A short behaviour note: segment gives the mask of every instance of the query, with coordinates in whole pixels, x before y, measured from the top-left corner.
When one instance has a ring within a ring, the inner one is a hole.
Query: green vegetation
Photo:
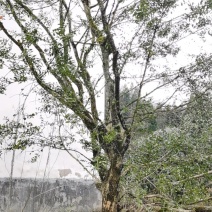
[[[1,150],[13,150],[12,166],[14,162],[14,156],[17,150],[25,151],[30,147],[39,146],[41,152],[45,147],[66,150],[95,180],[97,188],[102,192],[102,212],[117,212],[124,202],[143,207],[147,211],[156,204],[162,210],[181,207],[197,202],[207,203],[208,194],[206,184],[211,182],[211,78],[212,74],[211,29],[212,25],[211,0],[190,1],[178,0],[98,0],[94,1],[82,0],[0,0],[0,31],[0,94],[7,94],[7,88],[13,84],[21,86],[19,107],[15,115],[0,125],[0,138]],[[28,98],[31,93],[38,97],[39,105],[27,114],[26,110]],[[90,158],[72,147],[72,143],[78,144],[92,155]],[[34,153],[33,162],[39,157],[39,151]],[[134,86],[121,89],[123,85],[132,83]],[[195,52],[197,42],[201,42],[201,48]],[[39,126],[34,126],[35,119],[39,120]],[[11,168],[10,180],[13,176],[13,167]]]
[[[178,108],[175,106],[167,106],[163,109],[158,109],[152,105],[154,117],[155,128],[151,132],[147,127],[144,137],[144,132],[139,130],[136,137],[131,144],[130,148],[126,156],[126,164],[123,172],[121,184],[122,191],[120,196],[123,207],[128,205],[135,209],[147,208],[150,210],[158,210],[158,206],[163,211],[173,208],[182,208],[186,209],[191,208],[195,208],[198,203],[202,206],[204,212],[204,206],[210,206],[212,202],[211,194],[212,178],[212,136],[212,97],[210,93],[195,93],[191,95],[189,104],[182,108]],[[150,119],[146,121],[147,126],[152,123],[152,114]],[[140,104],[144,103],[141,100]]]

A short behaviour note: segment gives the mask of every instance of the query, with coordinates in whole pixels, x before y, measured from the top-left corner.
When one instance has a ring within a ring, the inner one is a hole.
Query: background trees
[[[92,158],[85,159],[98,171],[98,180],[97,184],[102,193],[103,199],[103,211],[117,211],[120,178],[125,162],[125,155],[133,136],[140,132],[145,139],[150,134],[154,137],[153,132],[157,129],[154,111],[155,107],[150,100],[153,93],[158,92],[162,87],[170,90],[158,104],[157,110],[161,109],[173,98],[177,98],[177,94],[188,94],[192,91],[203,93],[211,88],[211,71],[210,67],[211,61],[210,55],[204,53],[192,56],[196,59],[191,58],[191,63],[184,66],[178,65],[174,69],[171,64],[163,64],[162,61],[176,57],[180,49],[177,42],[195,33],[204,37],[204,33],[210,29],[210,13],[211,5],[209,1],[202,1],[196,4],[184,4],[180,1],[174,0],[165,1],[161,0],[157,1],[146,0],[138,1],[106,1],[98,0],[94,2],[84,1],[71,1],[59,0],[54,2],[47,0],[41,1],[2,0],[1,4],[5,20],[10,20],[10,24],[14,25],[14,29],[10,29],[8,24],[4,20],[0,22],[0,27],[2,35],[0,55],[1,59],[1,65],[4,71],[1,78],[0,90],[2,94],[10,83],[34,82],[38,88],[33,90],[41,95],[41,101],[44,105],[43,111],[53,114],[57,117],[57,126],[55,131],[59,135],[52,136],[50,142],[45,143],[44,139],[37,140],[43,145],[49,145],[55,148],[60,148],[70,151],[67,147],[73,137],[69,134],[63,134],[67,125],[72,129],[75,124],[80,125],[80,135],[89,134],[89,139],[79,139],[83,146],[92,153]],[[123,105],[121,97],[121,86],[126,81],[134,80],[136,91],[132,100],[128,105]],[[102,118],[102,108],[97,103],[99,99],[97,95],[102,95],[102,88],[105,92],[105,103],[104,118]],[[24,148],[33,143],[15,139],[14,148]],[[166,108],[170,113],[167,118],[169,125],[173,125],[168,117],[173,116],[172,109]],[[154,149],[158,154],[163,150]],[[48,122],[40,122],[44,124]]]
[[[142,133],[138,133],[136,138],[132,142],[127,155],[121,183],[122,193],[120,196],[123,207],[130,207],[132,211],[142,209],[154,208],[159,211],[158,206],[164,210],[174,207],[182,207],[187,208],[197,207],[196,204],[200,202],[203,205],[211,205],[211,198],[210,194],[211,182],[211,164],[212,160],[211,155],[211,94],[207,93],[195,93],[191,95],[189,103],[184,109],[169,106],[162,110],[154,111],[156,123],[157,128],[151,132],[146,129],[146,134]],[[175,119],[171,119],[174,124],[170,123],[170,114],[178,114],[177,118],[181,117],[180,122],[175,122]],[[163,116],[162,122],[160,117]]]

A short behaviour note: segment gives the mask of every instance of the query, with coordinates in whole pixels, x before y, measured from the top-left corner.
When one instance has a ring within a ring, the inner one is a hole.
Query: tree
[[[39,1],[17,0],[2,0],[0,4],[4,12],[3,16],[14,24],[14,30],[10,30],[4,20],[0,22],[0,28],[3,35],[0,44],[1,65],[4,70],[6,66],[12,74],[12,78],[8,75],[1,77],[0,93],[4,93],[7,85],[15,82],[22,83],[30,80],[37,83],[42,90],[38,91],[46,98],[50,99],[63,109],[61,113],[67,120],[71,110],[77,121],[81,122],[90,134],[90,139],[86,144],[87,149],[92,151],[92,158],[91,163],[98,171],[100,183],[97,184],[103,196],[102,205],[102,211],[117,211],[117,207],[120,179],[124,163],[124,156],[129,146],[133,131],[133,127],[137,116],[140,99],[149,96],[158,89],[169,85],[175,85],[175,92],[160,105],[163,105],[182,88],[180,83],[182,79],[196,87],[203,90],[207,88],[206,84],[210,75],[209,67],[203,65],[210,63],[210,57],[204,56],[197,58],[196,62],[184,67],[173,69],[166,67],[157,68],[156,59],[172,55],[176,56],[179,51],[177,41],[193,33],[194,29],[203,34],[209,23],[206,16],[211,6],[209,1],[201,1],[200,5],[187,5],[190,11],[174,18],[170,16],[181,1],[173,0],[165,1],[161,0],[155,1],[151,0],[131,1],[120,0],[116,1],[105,0],[98,0],[94,2],[84,0],[76,1],[57,0],[53,2],[48,0]],[[136,103],[130,119],[130,125],[128,118],[123,116],[123,106],[120,102],[120,83],[131,76],[128,70],[131,64],[135,64],[133,77],[141,75],[137,84],[138,90],[137,97],[132,103]],[[99,93],[103,84],[105,91],[105,104],[104,119],[101,119],[100,110],[97,103]],[[147,83],[156,81],[160,80],[161,84],[157,84],[144,95],[143,91]],[[48,106],[47,111],[54,113]],[[59,143],[63,146],[63,142],[58,138]],[[101,63],[101,67],[95,63]]]
[[[131,120],[132,122],[133,113],[136,107],[137,113],[134,123],[132,131],[133,135],[132,139],[134,139],[138,136],[148,134],[156,130],[157,129],[156,116],[156,112],[152,102],[151,103],[151,99],[147,99],[143,98],[138,101],[139,102],[136,101],[138,97],[138,88],[134,88],[132,85],[128,88],[126,85],[121,89],[120,98],[120,102],[122,106],[123,104],[123,110],[122,114],[126,121],[127,122],[125,123],[130,125]]]
[[[151,210],[156,206],[152,203],[157,203],[157,207],[159,206],[163,210],[175,207],[187,208],[191,204],[194,208],[198,207],[197,203],[201,203],[204,209],[204,204],[209,206],[211,199],[209,189],[212,171],[211,166],[212,161],[211,154],[211,124],[212,126],[211,114],[212,110],[211,105],[211,93],[202,93],[198,92],[191,95],[189,102],[184,109],[173,107],[172,110],[168,106],[168,110],[163,109],[163,117],[170,117],[170,114],[181,113],[180,117],[182,117],[177,125],[170,125],[170,121],[174,123],[175,118],[163,122],[163,127],[161,130],[161,121],[158,129],[152,133],[148,133],[144,136],[143,132],[133,140],[125,157],[126,163],[123,172],[121,183],[122,190],[121,195],[121,203],[122,207],[129,205],[133,208],[138,210],[148,208]],[[158,116],[161,118],[161,108]]]

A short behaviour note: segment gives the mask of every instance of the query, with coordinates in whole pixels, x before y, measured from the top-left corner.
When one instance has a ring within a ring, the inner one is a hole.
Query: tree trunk
[[[102,189],[101,187],[102,195],[102,212],[117,212],[118,198],[119,191],[118,193],[118,191],[120,179],[122,168],[122,157],[118,157],[120,158],[114,158],[111,163],[111,166],[108,172],[108,174],[106,178],[102,184]]]

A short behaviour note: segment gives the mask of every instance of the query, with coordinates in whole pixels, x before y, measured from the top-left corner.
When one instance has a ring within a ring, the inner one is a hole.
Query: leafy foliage
[[[142,207],[142,204],[160,202],[161,207],[174,207],[181,205],[181,207],[203,200],[207,200],[210,196],[208,190],[208,186],[211,181],[212,159],[211,154],[212,150],[211,129],[212,124],[211,113],[211,94],[198,93],[191,95],[190,102],[182,113],[181,123],[176,127],[171,126],[169,121],[165,123],[165,128],[156,130],[153,134],[140,135],[142,136],[136,139],[132,144],[130,149],[126,157],[126,165],[122,179],[122,200],[123,204],[130,203]],[[166,113],[170,115],[170,108]]]
[[[22,85],[27,82],[35,84],[38,88],[32,90],[40,96],[40,101],[43,106],[39,108],[42,113],[48,113],[51,118],[47,120],[39,113],[40,124],[39,128],[19,119],[15,122],[11,121],[11,127],[8,123],[1,126],[3,136],[12,139],[14,129],[16,135],[11,149],[23,149],[38,142],[41,147],[46,146],[63,149],[71,155],[70,143],[79,142],[81,146],[92,154],[91,159],[81,154],[86,161],[85,165],[75,157],[78,162],[96,179],[103,196],[103,211],[117,211],[119,184],[123,167],[133,168],[129,180],[134,178],[137,183],[145,177],[149,183],[137,187],[132,193],[142,203],[143,193],[151,192],[163,194],[167,193],[169,199],[178,202],[189,202],[185,193],[181,194],[182,198],[176,196],[177,191],[184,187],[180,184],[170,190],[172,184],[186,177],[190,173],[197,173],[205,168],[199,163],[196,167],[192,153],[198,145],[202,154],[204,145],[199,145],[209,140],[209,122],[202,118],[208,114],[197,111],[190,113],[175,113],[175,106],[167,106],[170,99],[176,98],[181,95],[193,93],[204,93],[211,90],[211,56],[209,52],[204,52],[194,55],[190,55],[191,60],[181,68],[179,64],[174,67],[166,62],[171,58],[175,60],[180,50],[178,42],[194,34],[204,40],[210,35],[211,19],[211,2],[206,0],[195,3],[178,0],[142,0],[98,1],[57,0],[53,2],[48,0],[39,1],[17,0],[0,0],[4,19],[0,18],[0,31],[2,35],[0,39],[0,66],[3,70],[1,75],[0,94],[6,92],[6,88],[13,83],[18,83]],[[151,101],[153,94],[161,89],[171,88],[168,96],[156,106]],[[121,85],[133,81],[135,85],[135,93],[121,97]],[[101,95],[104,88],[104,119],[102,115],[102,105],[97,103]],[[95,177],[86,167],[88,162],[99,175]],[[137,142],[136,147],[131,145],[131,152],[126,156],[127,151],[132,141]],[[200,119],[191,121],[192,113],[198,114]],[[179,108],[191,103],[192,101],[182,102]],[[192,190],[196,195],[193,199],[200,197],[198,190]],[[167,161],[158,161],[163,153]],[[136,153],[134,158],[133,147],[135,152],[146,150],[142,154]],[[10,28],[5,20],[14,25],[14,29]],[[187,159],[192,164],[194,168],[187,166]],[[178,114],[184,119],[179,120]],[[44,136],[46,128],[48,133]],[[157,177],[152,176],[153,172]]]

